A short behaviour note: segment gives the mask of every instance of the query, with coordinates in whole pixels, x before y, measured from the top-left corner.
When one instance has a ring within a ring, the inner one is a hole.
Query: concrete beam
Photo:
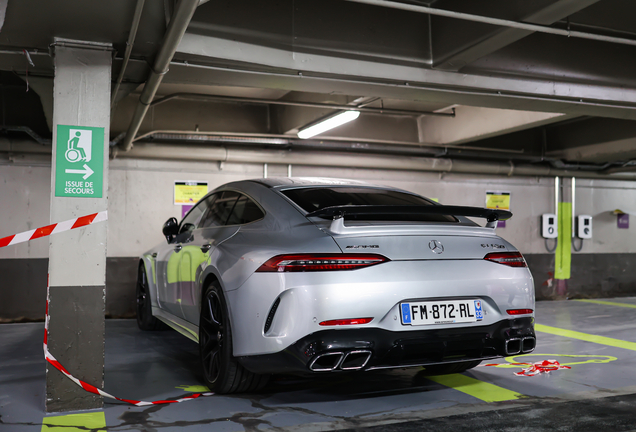
[[[456,118],[433,117],[423,116],[418,119],[419,135],[419,141],[424,143],[445,144],[459,144],[531,128],[564,120],[569,116],[559,113],[551,113],[509,110],[462,106],[455,107],[456,113]]]
[[[636,159],[636,138],[627,138],[618,140],[605,142],[597,144],[579,146],[546,153],[547,156],[571,161],[575,161],[597,163],[604,163],[606,162]]]
[[[172,63],[164,82],[179,83],[202,83],[269,88],[293,91],[352,94],[475,106],[535,111],[558,112],[576,115],[595,115],[620,118],[636,119],[636,89],[632,88],[594,85],[587,83],[534,79],[520,79],[456,73],[405,65],[383,64],[364,60],[294,52],[208,36],[186,34],[178,49],[178,61]],[[240,62],[245,65],[232,68],[220,65],[227,60]],[[205,58],[206,66],[196,64],[201,58]]]
[[[139,135],[158,129],[166,130],[203,131],[221,131],[241,133],[268,133],[270,128],[268,116],[268,107],[263,105],[253,105],[225,103],[221,104],[212,102],[183,100],[175,99],[160,105],[152,106],[145,117],[139,129]],[[112,118],[111,125],[111,131],[113,137],[127,130],[131,117],[134,112],[138,102],[138,96],[133,94],[119,102]]]
[[[456,71],[476,60],[515,42],[533,33],[526,30],[496,27],[488,25],[471,23],[467,30],[465,21],[461,22],[462,28],[451,25],[448,18],[432,17],[432,24],[433,67],[442,70]],[[525,2],[518,7],[529,7],[535,9],[525,13],[516,20],[528,23],[543,25],[550,25],[579,11],[599,1],[600,0],[558,0],[543,7],[540,2]],[[480,4],[480,8],[485,7],[504,9],[496,3]],[[445,37],[438,37],[436,22],[440,23]],[[481,10],[479,14],[485,14]]]

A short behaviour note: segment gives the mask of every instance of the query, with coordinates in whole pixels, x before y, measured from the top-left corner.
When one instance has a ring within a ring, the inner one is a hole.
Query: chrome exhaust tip
[[[309,365],[310,370],[319,372],[324,371],[332,371],[338,368],[344,356],[344,352],[328,352],[330,353],[321,354],[317,356],[313,359]]]
[[[372,354],[372,352],[368,350],[357,350],[346,353],[340,366],[341,370],[358,370],[363,368],[368,362]]]
[[[521,342],[521,349],[523,353],[527,353],[531,352],[535,349],[536,345],[536,338],[534,337],[524,337]]]
[[[512,355],[519,354],[521,351],[522,347],[522,342],[521,338],[512,338],[505,341],[505,353],[508,355]]]

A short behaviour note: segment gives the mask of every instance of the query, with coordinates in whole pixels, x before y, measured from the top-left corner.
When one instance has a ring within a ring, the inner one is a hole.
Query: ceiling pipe
[[[343,152],[330,152],[283,150],[238,149],[221,146],[212,147],[208,146],[186,145],[175,146],[141,142],[137,142],[133,150],[118,154],[117,158],[151,159],[173,161],[219,162],[238,163],[271,164],[376,169],[401,170],[506,176],[533,176],[550,177],[559,176],[598,179],[635,180],[636,174],[608,175],[589,171],[580,172],[556,169],[548,165],[527,164],[519,165],[509,162],[491,162],[442,158],[418,157],[406,157],[372,154],[354,154]]]
[[[143,134],[136,138],[135,142],[148,142],[168,144],[209,143],[217,143],[244,146],[265,146],[279,148],[306,150],[335,151],[375,154],[426,156],[438,157],[443,156],[462,158],[506,160],[519,161],[530,163],[548,162],[556,170],[578,172],[585,171],[609,173],[634,171],[636,162],[628,162],[618,166],[622,162],[599,164],[571,162],[566,162],[558,158],[545,156],[544,152],[540,155],[525,154],[523,150],[500,149],[465,145],[456,145],[410,142],[401,142],[377,140],[363,140],[347,138],[330,137],[326,139],[299,139],[294,136],[279,134],[245,134],[224,132],[156,130]]]
[[[219,143],[231,145],[252,146],[265,146],[277,148],[330,151],[341,151],[359,153],[369,153],[394,155],[433,156],[447,156],[500,159],[507,160],[511,159],[529,162],[552,161],[553,159],[525,154],[521,151],[494,149],[466,146],[431,145],[424,143],[401,143],[375,141],[324,139],[299,139],[293,136],[283,135],[260,136],[256,135],[249,136],[233,135],[211,135],[204,132],[195,133],[187,132],[161,132],[157,131],[143,135],[134,142],[144,142],[181,144],[202,143]],[[555,163],[561,162],[554,159]]]
[[[455,117],[455,109],[450,113],[394,109],[378,108],[369,107],[364,104],[360,106],[353,105],[349,105],[291,101],[266,99],[225,96],[201,94],[189,93],[175,93],[156,100],[151,103],[152,107],[174,99],[198,100],[234,103],[278,105],[328,109],[355,111],[366,113],[411,116],[420,116],[424,115],[428,116]]]
[[[164,76],[168,71],[170,63],[185,32],[199,4],[199,0],[180,0],[167,28],[164,39],[155,59],[150,75],[145,84],[139,99],[136,109],[125,136],[121,144],[122,151],[129,151],[132,147],[133,140],[139,129],[160,84]]]
[[[132,21],[128,39],[126,43],[126,48],[120,72],[114,88],[111,100],[111,107],[113,107],[115,103],[119,88],[123,80],[135,41],[140,20],[145,2],[145,0],[137,0],[136,6]]]
[[[533,32],[552,34],[568,37],[586,39],[626,45],[636,46],[636,40],[632,39],[595,34],[586,32],[574,31],[567,29],[562,29],[546,26],[483,16],[428,7],[385,0],[347,0],[347,1],[364,4],[408,11],[469,21],[525,30]]]
[[[605,174],[612,174],[621,173],[632,172],[636,171],[636,161],[632,160],[625,163],[621,166],[610,168],[607,169],[602,172]]]
[[[580,178],[636,181],[636,173],[620,173],[609,175],[609,170],[602,172],[579,171],[559,169],[543,164],[515,164],[509,161],[493,162],[433,157],[405,156],[382,154],[363,154],[340,151],[321,152],[312,150],[285,149],[281,150],[243,149],[229,148],[225,146],[179,145],[172,145],[138,142],[131,151],[117,153],[116,148],[111,149],[113,158],[148,159],[172,161],[217,162],[290,165],[397,170],[507,176],[575,177]],[[44,155],[50,158],[50,147],[45,147],[31,140],[19,139],[8,139],[0,137],[0,154],[21,155]]]

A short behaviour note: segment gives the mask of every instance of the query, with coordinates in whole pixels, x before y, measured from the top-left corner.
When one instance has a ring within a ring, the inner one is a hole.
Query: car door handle
[[[179,252],[181,251],[182,247],[182,245],[181,244],[178,244],[174,247],[174,251],[178,253]]]
[[[206,244],[202,246],[200,248],[203,253],[206,253],[211,249],[212,245],[210,244]]]

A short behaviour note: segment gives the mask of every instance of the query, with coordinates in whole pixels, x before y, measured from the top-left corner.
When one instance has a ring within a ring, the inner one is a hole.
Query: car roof
[[[356,186],[381,187],[383,186],[376,185],[361,181],[345,179],[326,178],[314,177],[273,177],[271,178],[254,179],[250,181],[262,184],[268,187],[278,189],[288,187],[328,186]]]

